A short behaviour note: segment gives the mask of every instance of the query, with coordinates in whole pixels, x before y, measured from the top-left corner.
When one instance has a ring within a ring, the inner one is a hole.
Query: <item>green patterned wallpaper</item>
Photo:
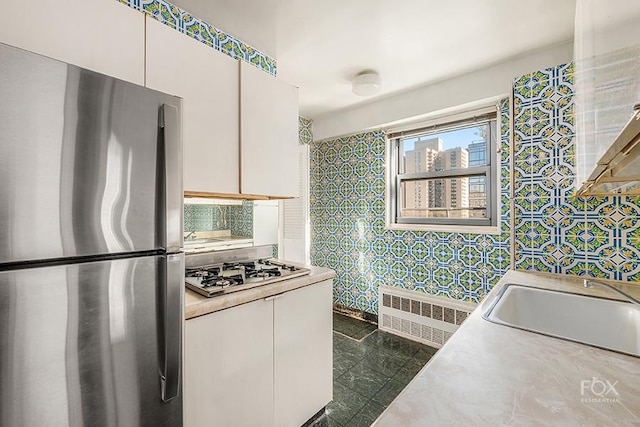
[[[309,144],[313,141],[312,128],[312,121],[301,116],[299,116],[299,144]]]
[[[254,213],[252,201],[243,201],[242,206],[228,206],[228,223],[232,235],[244,237],[253,238],[253,217]]]
[[[427,233],[384,230],[385,188],[385,134],[379,130],[311,144],[311,181],[312,263],[335,269],[334,303],[377,314],[377,292],[380,285],[393,286],[464,301],[479,302],[512,264],[516,269],[629,281],[640,281],[640,197],[625,196],[576,198],[574,193],[575,169],[573,102],[573,66],[565,64],[530,73],[514,80],[514,120],[505,100],[501,105],[501,164],[502,236],[493,236],[459,233]]]
[[[352,308],[377,314],[378,288],[381,284],[464,301],[479,302],[506,271],[510,264],[510,243],[509,176],[510,172],[509,127],[509,103],[504,99],[500,107],[502,156],[500,168],[504,184],[502,190],[501,235],[482,235],[474,234],[385,230],[385,134],[379,130],[323,142],[313,142],[311,146],[310,173],[311,251],[312,264],[329,267],[335,270],[337,275],[334,281],[334,302]]]
[[[205,21],[196,17],[166,0],[115,0],[137,10],[158,21],[202,43],[235,59],[245,61],[273,75],[277,74],[277,63],[274,59]]]
[[[195,205],[185,204],[184,209],[184,232],[197,231],[224,230],[230,230],[232,235],[242,237],[253,238],[253,201],[243,201],[243,205]]]
[[[515,267],[519,269],[627,281],[640,281],[640,197],[623,196],[575,198],[575,163],[573,100],[573,65],[565,64],[528,74],[516,79],[514,86],[514,178]]]

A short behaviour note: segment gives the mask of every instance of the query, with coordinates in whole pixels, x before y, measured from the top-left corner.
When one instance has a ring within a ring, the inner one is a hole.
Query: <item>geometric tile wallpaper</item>
[[[515,268],[521,269],[627,281],[640,281],[640,198],[627,196],[575,198],[575,158],[573,106],[573,66],[568,64],[528,74],[516,80],[514,86],[514,190]]]
[[[233,205],[229,206],[217,205],[196,205],[184,204],[184,232],[197,231],[230,230],[232,235],[242,237],[253,238],[253,201],[243,201],[243,205]]]
[[[312,130],[312,121],[301,116],[299,116],[299,144],[309,144],[313,141]]]
[[[165,0],[117,0],[117,1],[142,12],[164,24],[201,42],[212,48],[225,54],[235,59],[243,60],[275,76],[277,72],[277,65],[276,60],[272,58],[208,23],[195,17],[189,13]]]
[[[214,205],[184,205],[184,232],[197,231],[224,230],[230,230],[232,236],[253,238],[253,224],[254,206],[253,201],[243,201],[242,205],[232,205],[228,206]],[[272,245],[272,258],[278,258],[278,244]]]
[[[225,208],[211,205],[194,205],[184,204],[184,232],[198,231],[221,230],[226,229],[223,223],[222,218],[223,215],[220,208]]]
[[[573,65],[565,64],[528,74],[516,79],[513,86],[513,121],[507,100],[501,103],[501,236],[384,230],[385,188],[385,134],[381,131],[367,132],[333,140],[312,143],[310,154],[311,254],[313,264],[333,268],[337,274],[334,287],[334,302],[352,308],[377,314],[377,291],[381,284],[469,302],[479,302],[508,268],[628,281],[640,281],[640,197],[625,196],[576,198],[573,102]]]
[[[243,237],[253,238],[253,215],[254,217],[253,201],[243,201],[241,206],[233,205],[235,206],[227,206],[227,221],[232,235]]]
[[[509,118],[510,112],[508,99],[501,102],[501,175],[504,182],[502,190],[501,235],[482,235],[466,233],[450,233],[385,230],[385,134],[380,131],[367,132],[333,140],[312,143],[310,153],[310,186],[311,264],[333,268],[337,274],[334,280],[334,302],[352,308],[377,314],[378,288],[382,285],[398,287],[469,302],[479,302],[510,266],[510,220],[509,197],[510,152]]]

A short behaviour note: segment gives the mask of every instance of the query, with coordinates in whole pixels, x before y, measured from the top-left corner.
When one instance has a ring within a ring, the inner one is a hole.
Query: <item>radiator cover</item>
[[[452,335],[475,308],[478,304],[457,301],[429,295],[420,292],[381,286],[379,290],[379,301],[378,305],[379,321],[378,325],[379,329],[421,342],[433,347],[440,348]]]

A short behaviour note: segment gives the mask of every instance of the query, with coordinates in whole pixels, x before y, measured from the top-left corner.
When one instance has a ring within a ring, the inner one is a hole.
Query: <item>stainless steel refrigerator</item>
[[[181,370],[184,278],[184,259],[182,247],[183,190],[182,186],[181,99],[0,44],[0,426],[182,426]]]

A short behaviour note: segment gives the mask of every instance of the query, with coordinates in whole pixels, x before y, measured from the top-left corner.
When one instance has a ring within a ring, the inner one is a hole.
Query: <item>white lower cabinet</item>
[[[284,426],[299,427],[332,400],[332,344],[332,281],[326,281],[282,294],[275,302],[274,320],[275,404],[275,426]]]
[[[190,427],[221,426],[255,426],[299,427],[332,400],[332,280],[327,280],[267,298],[188,320],[185,332],[185,393],[185,426]]]
[[[184,396],[185,402],[185,427],[220,427],[245,426],[249,427],[273,425],[273,301],[258,300],[253,302],[192,319],[186,321],[185,336]]]

